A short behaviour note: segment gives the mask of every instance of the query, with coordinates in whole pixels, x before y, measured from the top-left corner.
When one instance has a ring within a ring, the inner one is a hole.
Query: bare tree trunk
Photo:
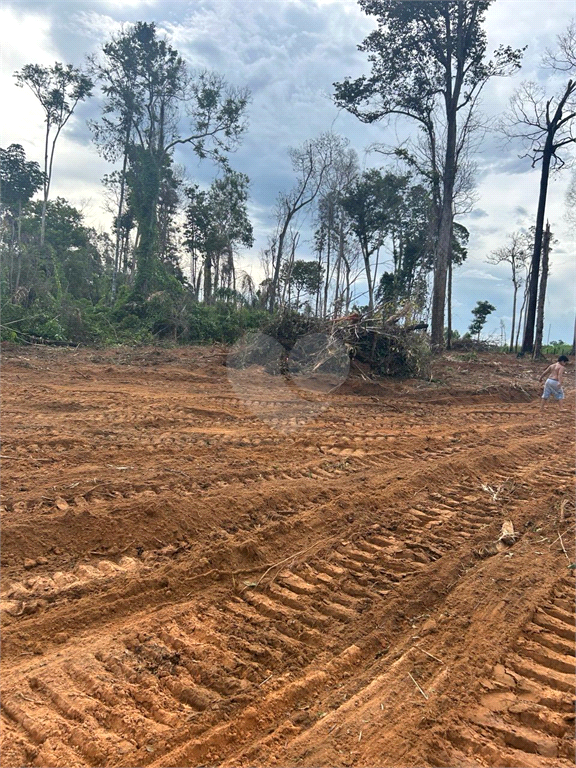
[[[113,302],[115,298],[117,289],[117,278],[120,262],[120,254],[122,234],[121,227],[121,221],[123,210],[125,192],[126,176],[126,171],[128,159],[128,146],[130,135],[130,129],[128,129],[126,135],[124,147],[124,153],[120,189],[120,197],[118,207],[116,232],[115,255],[113,270],[111,290],[111,297]]]
[[[322,317],[326,319],[328,312],[328,297],[330,278],[331,250],[332,241],[333,213],[333,201],[330,195],[329,202],[327,234],[327,251],[326,272],[324,290],[324,299]]]
[[[519,341],[520,334],[523,329],[525,325],[525,309],[527,304],[530,278],[530,267],[525,286],[523,301],[520,311],[518,322],[518,327],[516,335],[516,342],[515,346],[517,352],[518,351]]]
[[[204,271],[204,277],[203,296],[203,300],[205,304],[210,304],[212,297],[212,258],[210,253],[205,254]]]
[[[513,286],[514,286],[513,299],[512,317],[511,326],[511,334],[510,339],[509,352],[514,352],[514,340],[515,324],[516,316],[517,294],[518,288],[516,280],[514,281]]]
[[[529,287],[529,296],[526,310],[525,325],[522,347],[522,353],[533,352],[534,336],[534,331],[537,308],[538,282],[539,278],[544,221],[548,184],[550,164],[553,152],[552,136],[548,134],[542,158],[542,167],[534,246],[531,265],[531,273]]]
[[[549,260],[550,242],[551,236],[549,223],[547,222],[543,239],[541,271],[538,299],[536,329],[536,333],[533,354],[534,359],[541,357],[541,353],[544,323],[544,313],[547,283],[548,276]]]
[[[319,280],[316,293],[315,312],[316,317],[320,317],[322,309],[321,302],[321,294],[322,290],[320,281]],[[321,269],[322,259],[322,247],[320,244],[318,251],[318,262],[319,274]]]
[[[333,319],[337,318],[338,314],[341,310],[340,286],[341,272],[341,267],[344,249],[344,229],[342,220],[341,218],[339,228],[339,241],[338,256],[336,266],[335,293],[333,315]]]
[[[448,273],[447,296],[447,336],[446,347],[449,351],[451,349],[452,327],[452,269],[453,271],[452,259],[450,258],[448,262]]]
[[[447,105],[447,136],[442,196],[442,204],[437,247],[435,256],[431,314],[431,346],[433,351],[441,351],[444,344],[444,323],[448,265],[450,260],[451,250],[451,238],[453,227],[453,205],[454,183],[456,171],[456,138],[457,126],[456,115],[457,93],[455,101],[453,93],[452,98],[452,104]]]
[[[43,196],[41,214],[40,243],[40,247],[44,245],[45,235],[45,223],[47,203],[50,183],[50,178],[48,174],[48,157],[49,135],[49,125],[47,125],[45,137],[44,156],[44,169],[43,192]]]
[[[350,273],[351,271],[350,264],[343,254],[343,259],[345,266],[346,289],[345,294],[345,314],[348,314],[349,312],[351,298],[350,283]]]

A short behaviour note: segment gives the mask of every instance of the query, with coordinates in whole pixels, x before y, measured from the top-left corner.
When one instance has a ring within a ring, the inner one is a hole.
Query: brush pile
[[[356,312],[334,320],[321,320],[317,318],[300,316],[293,312],[276,315],[262,331],[246,336],[235,348],[227,363],[231,367],[245,367],[249,365],[262,365],[268,373],[301,375],[333,374],[356,361],[376,375],[403,377],[422,377],[428,375],[429,349],[425,323],[412,321],[413,315],[411,306],[407,306],[391,315],[381,308],[371,313]]]
[[[411,322],[412,308],[406,305],[402,310],[391,315],[380,309],[370,314],[357,313],[337,319],[333,324],[331,334],[342,340],[348,349],[352,359],[367,365],[374,374],[401,377],[421,377],[426,375],[429,361],[429,345],[427,337],[424,332],[427,328],[427,322]]]

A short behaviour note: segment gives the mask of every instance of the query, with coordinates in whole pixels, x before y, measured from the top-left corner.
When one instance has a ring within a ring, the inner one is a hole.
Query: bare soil
[[[431,380],[369,382],[359,370],[332,394],[308,393],[305,419],[264,371],[255,371],[249,398],[229,385],[223,348],[77,350],[3,347],[2,492],[2,766],[75,766],[572,766],[574,762],[574,458],[574,385],[570,374],[564,412],[551,402],[540,418],[537,379],[543,366],[509,356],[450,354],[435,362]]]

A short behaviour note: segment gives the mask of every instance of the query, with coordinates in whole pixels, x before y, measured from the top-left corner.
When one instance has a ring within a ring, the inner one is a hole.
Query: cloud
[[[459,278],[465,278],[477,280],[478,279],[494,281],[500,282],[499,278],[484,270],[476,268],[470,269],[465,269],[459,272]]]
[[[489,216],[487,212],[480,208],[477,208],[473,210],[468,214],[469,218],[476,219],[477,219]]]

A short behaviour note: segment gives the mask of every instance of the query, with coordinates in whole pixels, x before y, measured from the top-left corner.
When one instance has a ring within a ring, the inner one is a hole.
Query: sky
[[[238,151],[230,158],[233,169],[246,173],[251,179],[249,213],[254,227],[255,247],[240,254],[240,266],[258,282],[264,277],[259,257],[274,226],[274,206],[278,193],[288,191],[294,182],[287,150],[330,130],[347,138],[359,156],[362,167],[381,167],[388,161],[368,148],[377,143],[393,146],[415,133],[410,123],[364,125],[332,101],[333,83],[370,73],[367,57],[357,47],[375,26],[375,18],[366,16],[354,0],[18,0],[1,0],[0,5],[0,91],[5,109],[0,126],[0,146],[22,143],[28,160],[42,161],[43,124],[41,108],[29,90],[17,88],[12,74],[28,63],[50,65],[57,61],[83,66],[86,54],[98,52],[104,43],[126,23],[153,21],[194,70],[209,69],[222,74],[231,85],[250,88],[249,126]],[[471,311],[479,300],[489,300],[496,308],[486,324],[485,333],[499,341],[502,324],[509,335],[512,294],[509,267],[486,263],[491,251],[505,244],[509,234],[535,223],[540,174],[522,154],[521,144],[504,144],[496,134],[489,134],[476,153],[476,202],[471,212],[456,219],[470,230],[469,258],[454,274],[453,325],[463,333],[472,320]],[[507,108],[510,96],[523,80],[536,80],[552,95],[565,79],[540,66],[543,50],[553,47],[576,14],[576,0],[496,0],[488,11],[485,24],[489,53],[501,44],[527,48],[521,70],[512,77],[491,80],[483,91],[482,112],[495,119]],[[107,212],[100,179],[114,168],[96,153],[86,121],[99,116],[101,102],[95,97],[78,108],[57,145],[51,196],[63,196],[83,211],[88,224],[109,230],[112,216]],[[574,232],[565,220],[565,196],[572,170],[566,169],[551,178],[546,212],[557,241],[552,253],[548,286],[544,340],[573,340],[576,274]],[[187,180],[207,187],[218,172],[209,161],[199,161],[189,148],[180,149],[174,159],[185,167]],[[305,221],[297,258],[311,258],[312,250]]]

